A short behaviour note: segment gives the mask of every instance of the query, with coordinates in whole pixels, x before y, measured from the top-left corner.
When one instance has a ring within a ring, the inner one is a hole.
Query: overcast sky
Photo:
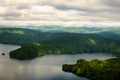
[[[83,26],[87,25],[92,26],[120,26],[120,0],[0,0],[0,24],[13,25],[55,25],[72,26]]]

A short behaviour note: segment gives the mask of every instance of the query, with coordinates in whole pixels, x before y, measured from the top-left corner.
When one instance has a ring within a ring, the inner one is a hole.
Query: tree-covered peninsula
[[[85,77],[91,80],[120,80],[120,58],[113,58],[115,59],[102,60],[98,60],[96,59],[91,61],[87,61],[83,59],[78,60],[76,64],[67,64],[63,65],[63,71],[70,72],[81,77]]]
[[[20,48],[11,52],[10,53],[10,58],[15,58],[21,60],[33,59],[34,58],[39,56],[43,56],[44,55],[40,49],[39,50],[38,46],[32,45],[28,45],[30,46],[23,46]]]

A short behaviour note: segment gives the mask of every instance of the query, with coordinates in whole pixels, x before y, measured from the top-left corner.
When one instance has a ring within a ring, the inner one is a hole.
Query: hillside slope
[[[84,34],[76,33],[55,33],[41,32],[33,30],[26,29],[14,28],[1,28],[0,31],[0,43],[13,44],[19,45],[23,46],[19,49],[11,52],[10,55],[11,58],[27,59],[32,58],[39,56],[41,56],[47,54],[68,54],[85,53],[110,53],[119,54],[120,52],[120,40],[113,39],[107,38],[102,35],[95,33]],[[31,53],[31,57],[30,55]]]

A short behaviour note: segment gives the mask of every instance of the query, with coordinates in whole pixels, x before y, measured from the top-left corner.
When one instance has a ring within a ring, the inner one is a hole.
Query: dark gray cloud
[[[64,11],[69,10],[85,10],[77,7],[76,7],[64,5],[60,4],[62,5],[51,5],[58,9],[62,10],[66,10]]]
[[[10,13],[6,13],[3,15],[1,16],[8,17],[17,17],[15,18],[20,17],[21,14],[20,13],[8,12]]]
[[[20,10],[25,9],[30,9],[30,6],[28,5],[19,5],[15,7]]]
[[[103,3],[111,7],[116,8],[120,8],[120,0],[103,0]]]
[[[4,13],[6,14],[0,15],[2,17],[3,17],[4,20],[18,20],[21,15],[20,13],[12,12],[8,10],[8,12]]]

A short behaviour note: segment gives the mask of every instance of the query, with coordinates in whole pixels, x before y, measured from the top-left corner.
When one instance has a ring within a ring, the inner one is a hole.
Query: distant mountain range
[[[21,28],[24,29],[28,29],[37,31],[47,33],[51,34],[49,33],[66,33],[64,32],[71,33],[83,33],[81,34],[90,33],[97,33],[104,37],[106,37],[112,39],[120,40],[120,27],[89,27],[85,26],[81,27],[63,27],[55,25],[51,25],[39,26],[12,26],[4,25],[0,25],[0,28],[12,28],[10,29],[15,28],[19,28],[17,29]]]
[[[107,32],[111,32],[116,34],[120,34],[120,27],[97,27],[95,26],[91,27],[87,26],[77,27],[72,26],[74,27],[67,27],[54,25],[50,25],[38,26],[31,26],[33,25],[29,26],[31,25],[27,26],[12,26],[4,25],[0,25],[0,28],[24,28],[28,29],[37,30],[43,32],[59,33],[63,32],[76,33],[94,33]]]
[[[104,27],[100,28],[102,27],[67,27],[53,26],[45,26],[41,27],[36,27],[31,29],[39,30],[45,32],[50,32],[54,33],[59,32],[57,33],[61,32],[65,32],[76,33],[94,33],[107,32],[112,32],[118,34],[120,34],[120,28],[118,27],[109,27],[111,28],[107,27],[108,28]]]

